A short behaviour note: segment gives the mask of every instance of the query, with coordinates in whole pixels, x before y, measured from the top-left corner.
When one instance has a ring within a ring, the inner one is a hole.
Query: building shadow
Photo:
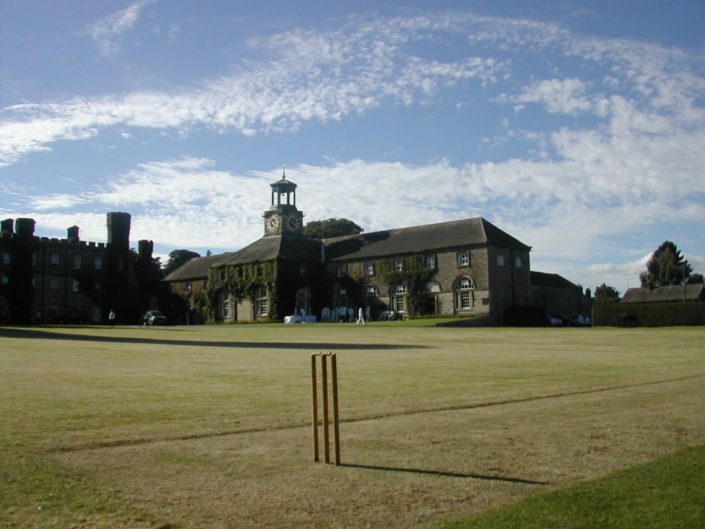
[[[135,335],[131,336],[103,336],[84,334],[63,333],[55,330],[40,330],[29,328],[0,328],[0,337],[19,339],[82,341],[88,342],[119,343],[155,345],[186,346],[233,348],[272,349],[329,350],[377,350],[418,349],[427,348],[427,346],[419,345],[379,343],[325,342],[275,342],[253,341],[215,341],[154,338],[147,336],[138,336],[139,333],[149,334],[149,329],[134,329]],[[168,329],[172,331],[179,331],[176,329]]]
[[[516,477],[496,475],[490,475],[474,473],[467,473],[448,471],[384,466],[380,466],[350,463],[342,463],[338,466],[375,471],[396,472],[446,477],[461,478],[512,483],[519,484],[547,486],[550,482],[525,479]]]

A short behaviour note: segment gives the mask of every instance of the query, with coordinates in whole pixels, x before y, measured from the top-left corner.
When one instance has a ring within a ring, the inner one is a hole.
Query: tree
[[[704,282],[704,278],[702,274],[698,273],[695,273],[690,275],[686,281],[687,284],[697,284],[702,283]]]
[[[312,221],[307,223],[304,228],[304,235],[308,237],[320,239],[329,238],[338,236],[358,234],[364,231],[361,227],[351,220],[344,218],[338,219],[330,218],[322,221]]]
[[[165,276],[172,272],[191,259],[195,257],[200,257],[200,254],[189,250],[183,249],[175,250],[169,253],[169,258],[164,270],[164,274]]]
[[[619,292],[613,287],[603,283],[599,286],[595,288],[595,304],[600,305],[615,303],[619,302],[620,298]]]
[[[692,272],[692,268],[674,243],[670,241],[664,241],[654,252],[647,263],[647,270],[640,274],[640,278],[642,287],[654,288],[662,286],[682,284]]]

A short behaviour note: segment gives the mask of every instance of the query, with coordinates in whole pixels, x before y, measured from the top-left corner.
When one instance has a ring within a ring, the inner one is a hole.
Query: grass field
[[[436,328],[424,321],[358,327],[347,325],[254,325],[156,328],[96,327],[0,328],[0,527],[34,528],[272,528],[361,527],[382,528],[441,527],[641,527],[643,520],[660,520],[659,527],[703,526],[705,478],[705,328],[627,329],[514,329]],[[310,353],[335,350],[338,359],[343,467],[313,463],[310,420]]]

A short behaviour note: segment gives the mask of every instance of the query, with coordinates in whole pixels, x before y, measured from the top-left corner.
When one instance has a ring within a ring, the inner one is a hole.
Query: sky
[[[126,211],[132,214],[131,243],[150,238],[163,262],[174,248],[216,253],[237,250],[264,235],[263,212],[270,206],[270,184],[285,175],[297,184],[297,205],[307,221],[344,217],[353,220],[367,232],[481,216],[531,247],[531,269],[556,274],[590,289],[605,282],[622,292],[639,284],[639,275],[651,253],[665,240],[674,241],[696,272],[705,273],[705,3],[701,0],[449,0],[417,1],[59,0],[0,0],[0,218],[34,217],[38,236],[65,237],[68,226],[79,225],[81,240],[106,241],[106,212]]]

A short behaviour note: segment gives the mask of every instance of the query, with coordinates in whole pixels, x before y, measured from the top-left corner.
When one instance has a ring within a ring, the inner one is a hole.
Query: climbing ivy
[[[270,310],[272,314],[277,314],[278,301],[276,281],[278,265],[276,259],[255,263],[248,263],[213,266],[209,269],[208,286],[208,309],[210,318],[215,320],[219,293],[225,291],[237,301],[248,299],[254,302],[256,290],[262,286],[270,286]]]
[[[436,269],[426,267],[426,254],[417,253],[398,257],[389,257],[375,260],[375,275],[381,282],[391,286],[403,282],[407,288],[407,300],[409,314],[413,316],[424,314],[432,308],[432,299],[426,289],[426,285],[436,273]],[[359,270],[355,269],[350,275],[350,279],[359,284],[364,282],[364,264]],[[401,259],[401,271],[395,270],[395,263]]]

